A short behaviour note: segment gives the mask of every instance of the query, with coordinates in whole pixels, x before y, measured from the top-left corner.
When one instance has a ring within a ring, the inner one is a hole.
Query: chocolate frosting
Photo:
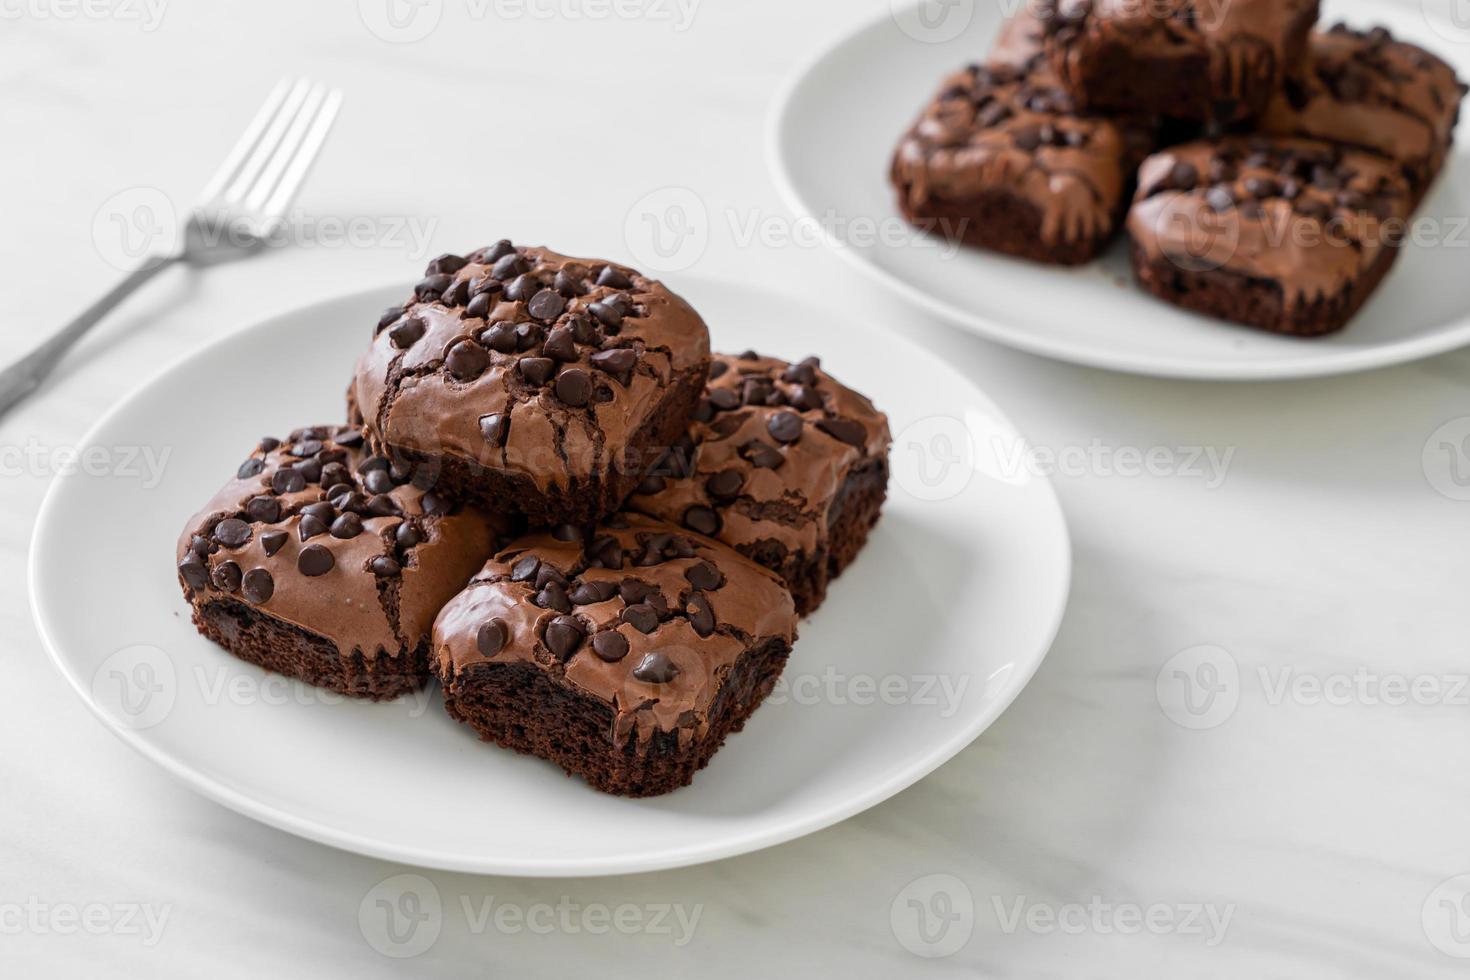
[[[1127,225],[1136,246],[1152,259],[1163,256],[1185,268],[1217,268],[1279,283],[1286,308],[1336,295],[1373,265],[1384,248],[1394,247],[1395,224],[1401,225],[1409,212],[1409,190],[1395,166],[1379,157],[1316,141],[1233,136],[1218,142],[1202,141],[1174,147],[1150,157],[1140,168],[1138,189]]]
[[[716,542],[640,515],[615,516],[593,530],[563,528],[522,537],[488,562],[463,591],[446,605],[434,625],[433,648],[441,678],[448,685],[465,670],[487,663],[533,665],[556,684],[611,706],[616,718],[610,738],[620,747],[634,739],[644,747],[655,732],[675,732],[682,747],[706,733],[712,704],[732,667],[745,651],[773,639],[794,643],[797,620],[791,596],[772,573]]]
[[[708,329],[696,312],[661,284],[630,269],[601,260],[569,258],[541,247],[516,247],[505,241],[463,257],[447,255],[435,259],[408,304],[385,312],[371,346],[357,366],[351,396],[375,445],[461,458],[484,467],[530,478],[539,489],[566,488],[623,463],[617,456],[657,410],[671,379],[708,361]]]
[[[264,439],[222,489],[188,522],[176,548],[181,582],[191,604],[227,599],[258,606],[262,612],[332,641],[343,656],[397,655],[426,641],[436,614],[511,530],[509,523],[472,508],[461,508],[408,482],[409,474],[391,471],[386,459],[366,455],[360,431],[344,427],[321,426],[294,431],[286,440]]]
[[[1466,88],[1448,64],[1418,46],[1394,40],[1384,28],[1356,32],[1339,23],[1329,31],[1312,33],[1305,68],[1274,97],[1260,123],[1261,130],[1273,134],[1306,137],[1342,143],[1383,155],[1402,164],[1412,185],[1422,191],[1441,167],[1452,140]]]
[[[1060,0],[1032,0],[1027,9],[1044,22],[1047,52],[1064,85],[1085,100],[1083,64],[1098,50],[1115,46],[1134,53],[1141,59],[1201,56],[1207,59],[1211,90],[1218,101],[1239,100],[1238,115],[1250,114],[1251,92],[1278,89],[1295,59],[1287,46],[1301,35],[1293,30],[1307,15],[1315,18],[1316,0]]]
[[[932,198],[960,201],[990,190],[1005,190],[1033,204],[1042,214],[1042,237],[1046,242],[1073,241],[1110,235],[1121,210],[1132,170],[1152,146],[1150,129],[1134,120],[1083,115],[1038,54],[1025,54],[1035,38],[1024,23],[1010,22],[1003,31],[995,58],[986,66],[972,66],[951,76],[899,145],[892,166],[893,180],[915,209]]]
[[[886,458],[891,441],[887,419],[868,399],[835,381],[813,357],[796,364],[748,352],[738,355],[714,354],[708,385],[685,446],[677,447],[663,465],[647,477],[627,507],[710,534],[746,554],[813,552],[824,547],[842,484],[856,467]]]

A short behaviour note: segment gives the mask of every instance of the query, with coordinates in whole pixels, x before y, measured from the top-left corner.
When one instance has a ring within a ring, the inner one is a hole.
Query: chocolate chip
[[[479,377],[490,366],[491,360],[489,353],[479,345],[469,340],[461,340],[453,345],[448,352],[445,362],[446,370],[456,379],[463,382],[471,381]]]
[[[594,303],[589,305],[587,309],[589,313],[607,328],[615,332],[620,328],[624,316],[614,305],[607,303]]]
[[[323,467],[320,461],[316,459],[305,459],[292,464],[292,469],[299,473],[307,483],[315,483],[321,479]]]
[[[298,569],[304,576],[313,577],[323,575],[334,567],[335,560],[331,552],[323,546],[318,544],[309,545],[301,551],[298,557]]]
[[[596,281],[597,285],[618,289],[629,289],[634,286],[631,278],[613,266],[608,265],[601,270]]]
[[[590,361],[594,368],[607,373],[622,376],[631,371],[636,364],[638,356],[636,351],[624,348],[616,348],[597,352],[591,355]]]
[[[739,407],[741,400],[740,394],[731,388],[720,388],[711,392],[708,399],[716,409],[722,411],[728,411]]]
[[[617,583],[606,581],[581,581],[569,593],[570,601],[576,605],[588,605],[607,601],[619,592]]]
[[[745,478],[739,470],[727,469],[710,476],[705,482],[705,488],[712,498],[723,502],[733,499],[738,496],[744,484]]]
[[[752,378],[745,381],[741,391],[741,400],[745,405],[756,406],[765,405],[773,390],[771,383],[765,378]]]
[[[536,556],[527,555],[513,564],[511,571],[511,581],[516,582],[523,582],[535,580],[541,563]]]
[[[795,443],[800,440],[803,429],[803,419],[798,415],[788,411],[782,411],[774,414],[767,422],[767,429],[771,436],[779,442],[785,444]]]
[[[298,532],[300,540],[304,541],[328,532],[327,524],[315,516],[307,514],[302,516],[298,524]]]
[[[388,556],[376,556],[369,564],[369,568],[378,577],[393,577],[401,574],[401,564],[393,558]]]
[[[481,435],[489,445],[496,446],[503,446],[506,441],[510,424],[510,414],[490,414],[480,418],[479,423]]]
[[[629,642],[621,633],[613,630],[596,633],[592,640],[593,649],[596,655],[605,662],[617,662],[623,659],[629,652]]]
[[[350,472],[343,463],[333,462],[323,467],[321,478],[321,485],[324,490],[330,490],[335,487],[342,486],[350,487],[352,480]]]
[[[1028,125],[1017,129],[1012,133],[1015,146],[1024,151],[1030,152],[1036,150],[1043,142],[1040,127]]]
[[[390,306],[383,311],[377,324],[375,331],[375,335],[390,325],[401,317],[404,309],[400,306]]]
[[[587,290],[581,277],[564,269],[557,272],[553,284],[557,292],[565,297],[572,297],[583,295]]]
[[[427,267],[426,274],[430,275],[443,273],[450,274],[456,273],[467,264],[466,258],[450,253],[444,253],[432,260]]]
[[[527,308],[531,316],[544,321],[552,321],[559,317],[566,307],[566,298],[559,292],[553,289],[543,289],[531,298]]]
[[[1205,195],[1205,201],[1214,211],[1221,212],[1231,209],[1235,203],[1235,197],[1229,187],[1222,185],[1218,185],[1211,188]]]
[[[646,602],[640,602],[625,607],[620,615],[621,620],[644,634],[650,634],[656,630],[659,624],[659,617],[654,607]]]
[[[179,563],[177,567],[180,575],[189,587],[195,589],[202,589],[208,584],[209,576],[205,561],[197,552],[190,550]]]
[[[217,565],[213,572],[212,579],[215,587],[223,591],[232,592],[240,587],[242,574],[240,566],[233,561],[226,560]]]
[[[769,445],[758,440],[751,440],[739,448],[739,454],[753,465],[759,468],[777,469],[784,463],[784,456],[777,450]]]
[[[521,352],[528,351],[542,343],[543,333],[541,326],[529,321],[516,324],[515,328],[516,342],[516,349]]]
[[[525,271],[526,267],[519,255],[513,252],[507,252],[494,261],[490,273],[495,279],[502,280],[513,279]]]
[[[245,512],[251,521],[263,523],[273,523],[279,520],[280,514],[280,507],[278,499],[274,497],[257,497],[252,499],[246,504]]]
[[[643,657],[633,671],[633,676],[641,681],[654,684],[663,684],[671,682],[679,673],[677,665],[664,653],[655,651],[647,654]]]
[[[402,549],[410,549],[425,539],[418,528],[410,522],[406,521],[398,525],[395,531],[395,544]]]
[[[534,599],[536,605],[563,613],[569,613],[572,609],[572,604],[565,588],[560,582],[553,580],[547,582]]]
[[[305,489],[307,482],[304,475],[298,470],[291,468],[279,469],[272,475],[271,484],[273,490],[278,494],[298,493]]]
[[[716,625],[714,613],[706,597],[701,593],[694,593],[689,596],[686,605],[686,611],[691,626],[700,637],[707,637],[714,632]]]
[[[514,325],[507,322],[501,322],[493,325],[481,332],[479,339],[486,346],[499,353],[511,353],[517,350],[517,339]]]
[[[539,386],[545,384],[550,378],[555,369],[555,363],[552,359],[544,357],[523,357],[517,363],[517,367],[520,374],[528,383]]]
[[[1192,164],[1186,161],[1179,161],[1174,164],[1169,176],[1169,186],[1177,190],[1186,191],[1192,190],[1198,183],[1199,175],[1197,168]]]
[[[710,508],[700,505],[695,505],[686,509],[683,515],[683,524],[690,529],[707,536],[715,536],[722,527],[722,521],[717,512]]]
[[[285,530],[272,530],[261,533],[260,539],[264,553],[268,557],[273,555],[281,549],[287,541],[288,535]]]
[[[542,284],[536,279],[529,275],[521,275],[514,279],[505,289],[506,298],[513,301],[527,302],[531,300],[540,289]]]
[[[703,591],[713,591],[719,589],[724,583],[724,576],[714,564],[705,559],[686,569],[684,573],[685,577],[694,588]]]
[[[545,642],[548,649],[560,660],[565,661],[573,655],[584,639],[583,629],[579,621],[572,617],[563,615],[554,618],[547,626],[545,632]]]
[[[590,398],[593,387],[590,376],[584,371],[578,368],[568,368],[560,373],[557,377],[554,390],[559,400],[572,407],[581,407],[586,405]]]
[[[395,485],[392,477],[388,470],[376,469],[368,472],[364,477],[363,486],[368,492],[376,494],[387,493],[391,491]]]
[[[416,285],[414,292],[419,299],[427,301],[437,299],[450,284],[452,280],[450,274],[441,274],[428,275]]]
[[[432,492],[428,492],[421,498],[420,506],[425,515],[444,515],[449,513],[452,508],[452,503],[446,498]]]
[[[267,601],[272,597],[274,590],[274,582],[271,574],[267,569],[256,567],[245,573],[242,582],[242,593],[246,599],[255,604],[261,604]]]
[[[856,447],[861,448],[866,444],[867,438],[866,428],[860,423],[846,418],[825,418],[817,422],[817,428],[841,442]]]
[[[340,539],[352,539],[363,532],[363,520],[355,513],[346,513],[337,518],[330,527],[330,532],[333,537]]]
[[[589,345],[595,345],[600,343],[602,338],[597,326],[585,315],[577,314],[567,319],[566,324],[572,331],[574,339],[578,344]]]
[[[249,525],[243,521],[235,518],[227,518],[216,525],[213,532],[213,539],[221,545],[228,548],[239,548],[249,541],[252,533]]]
[[[243,462],[237,470],[236,477],[242,480],[251,478],[261,473],[265,465],[263,460],[253,457]]]
[[[338,446],[350,448],[361,446],[364,440],[363,434],[360,429],[354,428],[344,428],[333,437],[333,440]]]
[[[469,281],[461,279],[452,283],[443,293],[440,300],[445,306],[460,306],[465,304],[469,297]]]
[[[471,298],[465,308],[464,315],[469,318],[482,319],[487,317],[491,309],[493,301],[491,293],[485,292]]]
[[[398,516],[401,512],[401,508],[397,501],[388,494],[376,494],[369,499],[365,509],[369,516],[380,517]]]
[[[493,618],[480,626],[476,636],[476,644],[480,653],[487,657],[493,657],[501,651],[509,640],[510,631],[506,623],[498,618]]]

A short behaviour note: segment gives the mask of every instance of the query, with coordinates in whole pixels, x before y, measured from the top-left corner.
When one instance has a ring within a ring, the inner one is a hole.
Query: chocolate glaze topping
[[[714,537],[748,554],[751,550],[812,553],[824,546],[842,485],[853,469],[869,461],[885,459],[891,442],[887,419],[863,396],[842,385],[821,370],[816,357],[794,364],[748,352],[738,355],[714,354],[711,377],[685,444],[674,448],[629,502],[627,507]]]
[[[645,746],[655,731],[677,732],[681,747],[705,733],[712,704],[732,666],[745,651],[771,638],[795,639],[796,615],[790,594],[771,573],[716,542],[641,515],[615,516],[594,529],[561,528],[527,535],[490,560],[464,591],[444,607],[434,626],[434,651],[442,677],[486,663],[522,663],[536,666],[560,684],[610,705],[616,714],[612,742]]]
[[[1150,157],[1140,169],[1138,190],[1127,225],[1136,246],[1152,259],[1161,255],[1185,266],[1205,265],[1279,283],[1286,307],[1335,296],[1373,264],[1385,248],[1393,248],[1409,211],[1410,191],[1394,165],[1379,157],[1316,141],[1233,136],[1218,142],[1202,141],[1174,147]]]
[[[351,393],[372,443],[438,455],[445,454],[530,478],[539,488],[566,487],[603,471],[656,410],[671,379],[708,359],[708,330],[698,314],[663,285],[625,267],[599,260],[570,258],[540,247],[518,247],[504,241],[466,256],[445,255],[433,260],[409,303],[384,312],[371,347],[358,364]]]
[[[1377,153],[1401,163],[1411,184],[1421,193],[1439,170],[1448,151],[1466,87],[1444,61],[1413,44],[1397,41],[1383,28],[1357,32],[1340,23],[1329,30],[1312,33],[1306,64],[1272,100],[1259,126],[1264,132],[1339,142]]]
[[[258,606],[263,612],[333,641],[344,656],[357,652],[369,657],[415,647],[427,636],[435,615],[511,529],[507,522],[453,504],[414,485],[413,476],[364,451],[361,431],[347,427],[320,426],[293,431],[285,440],[266,438],[239,467],[235,476],[188,523],[177,545],[178,571],[189,601],[200,604],[216,599],[232,599]]]

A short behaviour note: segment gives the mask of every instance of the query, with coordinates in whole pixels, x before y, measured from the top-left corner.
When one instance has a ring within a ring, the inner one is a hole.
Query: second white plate
[[[1418,216],[1421,240],[1408,243],[1385,283],[1343,333],[1307,341],[1287,338],[1190,314],[1154,300],[1134,286],[1125,247],[1116,244],[1100,261],[1079,269],[1050,268],[966,247],[956,252],[945,243],[908,231],[896,207],[886,171],[896,142],[947,73],[984,57],[1010,3],[999,0],[930,1],[897,11],[833,45],[797,75],[777,104],[770,132],[770,154],[778,182],[793,208],[822,225],[835,248],[871,276],[923,309],[996,342],[1065,361],[1144,374],[1191,378],[1255,380],[1337,374],[1410,361],[1470,344],[1470,226],[1470,154],[1455,152]],[[1431,6],[1392,0],[1331,0],[1323,4],[1323,23],[1343,19],[1358,27],[1384,23],[1400,38],[1421,44],[1453,64],[1463,79],[1470,76],[1470,31],[1431,20]]]
[[[236,660],[195,633],[176,579],[173,544],[185,518],[212,494],[260,436],[342,417],[345,382],[380,310],[408,293],[407,286],[355,295],[296,310],[225,338],[163,373],[105,417],[78,449],[78,459],[112,461],[59,477],[42,507],[32,547],[31,592],[38,628],[57,665],[94,712],[125,741],[208,796],[259,820],[305,837],[390,860],[469,872],[551,876],[630,872],[697,863],[789,840],[852,815],[907,787],[961,750],[996,718],[1037,670],[1060,621],[1069,582],[1069,545],[1061,512],[1049,483],[1029,475],[1015,430],[990,401],[955,371],[896,337],[780,296],[712,282],[675,283],[708,320],[720,350],[752,348],[795,359],[817,351],[836,376],[870,395],[890,416],[896,436],[890,499],[870,543],[802,632],[780,688],[689,787],[663,797],[633,801],[601,795],[544,762],[483,744],[445,714],[436,694],[382,705],[347,702]]]

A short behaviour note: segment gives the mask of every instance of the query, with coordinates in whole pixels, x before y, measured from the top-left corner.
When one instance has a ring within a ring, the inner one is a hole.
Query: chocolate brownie
[[[497,511],[516,510],[537,524],[592,521],[617,509],[647,469],[685,428],[704,385],[709,363],[708,330],[696,312],[663,285],[625,267],[600,260],[572,259],[540,247],[518,247],[504,241],[466,256],[445,255],[434,259],[407,304],[384,311],[371,347],[358,364],[349,399],[375,449],[395,460],[429,464],[438,471],[437,489],[452,496],[480,498]]]
[[[178,575],[199,631],[241,659],[341,694],[377,699],[391,698],[420,687],[427,680],[430,629],[437,613],[512,530],[508,522],[450,503],[446,498],[413,485],[410,474],[363,450],[363,435],[355,428],[323,426],[294,431],[284,440],[264,438],[215,497],[189,521],[177,547]]]
[[[707,390],[687,438],[644,480],[626,506],[717,539],[780,575],[792,593],[799,613],[806,616],[821,604],[828,584],[858,554],[877,518],[886,493],[890,436],[886,417],[866,398],[835,381],[812,357],[796,364],[747,352],[736,356],[715,354]]]
[[[1417,197],[1426,192],[1441,168],[1450,147],[1466,87],[1447,63],[1413,44],[1397,41],[1383,27],[1358,32],[1340,23],[1326,32],[1313,32],[1304,66],[1272,100],[1258,128],[1273,135],[1305,137],[1340,143],[1381,155],[1398,162]]]
[[[521,538],[495,557],[440,614],[434,628],[434,657],[449,715],[472,726],[482,739],[550,760],[601,791],[628,796],[654,796],[688,784],[731,733],[738,731],[775,684],[795,639],[797,618],[791,596],[774,575],[723,545],[644,516],[618,514],[592,530],[566,527]]]
[[[1396,164],[1376,156],[1317,141],[1234,136],[1216,142],[1198,142],[1170,148],[1150,158],[1141,166],[1137,196],[1127,222],[1134,245],[1134,266],[1142,285],[1156,296],[1191,310],[1286,334],[1313,336],[1339,330],[1372,292],[1395,259],[1412,196]]]
[[[1182,119],[1228,123],[1257,117],[1304,54],[1308,33],[1318,18],[1318,0],[1029,0],[1028,8],[1044,25],[1046,55],[1064,86],[1087,110],[1149,112]]]

